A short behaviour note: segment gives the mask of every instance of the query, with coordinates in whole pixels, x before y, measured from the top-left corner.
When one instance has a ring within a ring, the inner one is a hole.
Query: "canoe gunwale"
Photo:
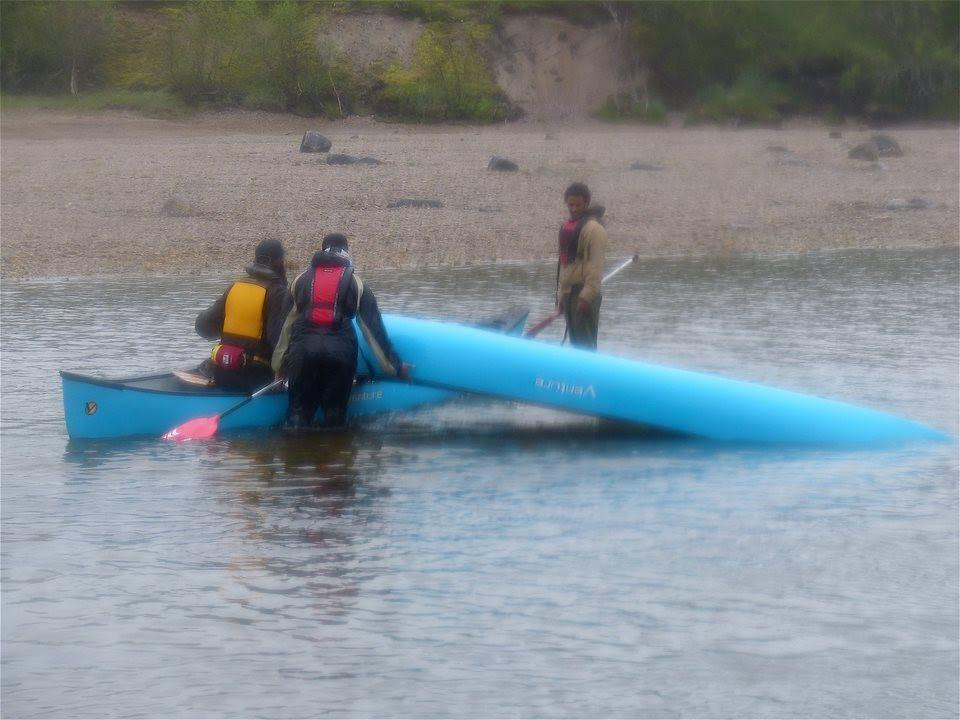
[[[110,389],[141,393],[151,393],[165,395],[174,395],[194,398],[199,397],[219,397],[242,398],[247,397],[248,393],[219,389],[215,386],[192,389],[185,388],[155,388],[138,386],[131,383],[170,378],[174,378],[173,373],[169,372],[122,378],[107,378],[70,371],[60,370],[59,375],[64,379]],[[375,380],[370,375],[357,375],[355,385],[361,385]],[[286,388],[271,391],[268,395],[286,393]]]
[[[131,383],[174,377],[171,372],[113,379],[89,375],[70,371],[62,370],[58,372],[62,379],[74,381],[111,389],[141,393],[149,393],[165,395],[181,395],[187,397],[246,397],[245,393],[214,388],[195,389],[155,388],[135,386]]]

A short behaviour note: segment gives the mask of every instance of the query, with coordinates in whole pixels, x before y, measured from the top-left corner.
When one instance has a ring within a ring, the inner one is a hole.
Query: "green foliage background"
[[[397,65],[389,66],[383,76],[384,86],[381,101],[381,108],[398,117],[422,121],[465,120],[493,121],[510,116],[510,107],[501,97],[483,53],[484,43],[492,30],[489,25],[469,21],[452,25],[436,21],[428,25],[417,40],[414,65],[408,68]]]
[[[634,43],[652,71],[658,90],[671,104],[691,107],[693,116],[711,120],[723,115],[749,120],[773,120],[790,111],[839,112],[883,118],[932,117],[956,118],[960,75],[960,4],[954,0],[885,1],[861,0],[830,1],[746,0],[735,2],[700,0],[693,2],[641,2],[628,4]]]
[[[775,122],[789,113],[811,112],[833,117],[849,114],[882,119],[957,118],[960,89],[960,3],[956,0],[739,0],[560,2],[556,0],[329,0],[153,0],[148,2],[24,0],[4,0],[0,6],[0,80],[7,105],[12,94],[68,92],[89,105],[128,105],[159,113],[212,104],[334,116],[371,111],[402,119],[431,122],[449,120],[494,121],[514,116],[494,81],[487,52],[488,39],[503,16],[512,13],[552,13],[584,25],[614,20],[629,32],[632,61],[649,68],[653,86],[639,96],[610,98],[596,113],[610,120],[664,121],[667,108],[686,111],[689,121]],[[333,49],[317,45],[318,32],[329,15],[342,12],[393,13],[425,21],[412,66],[391,66],[363,75]]]

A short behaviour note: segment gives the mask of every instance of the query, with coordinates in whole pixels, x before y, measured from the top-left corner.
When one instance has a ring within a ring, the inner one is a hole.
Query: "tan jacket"
[[[607,234],[605,228],[595,219],[591,218],[583,225],[579,239],[576,260],[571,264],[560,267],[557,298],[558,305],[564,305],[574,286],[583,285],[579,298],[589,303],[600,296],[602,276],[605,265]]]

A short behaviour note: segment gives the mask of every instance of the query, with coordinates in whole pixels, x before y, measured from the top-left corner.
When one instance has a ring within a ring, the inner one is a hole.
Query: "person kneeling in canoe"
[[[217,340],[209,359],[201,366],[201,370],[212,373],[215,384],[223,388],[250,391],[272,382],[273,372],[270,364],[273,351],[292,303],[287,285],[284,262],[284,252],[281,242],[275,239],[264,239],[256,246],[254,260],[244,268],[248,277],[237,280],[208,308],[199,313],[195,322],[196,333],[209,340]]]
[[[373,353],[383,375],[407,379],[409,368],[400,361],[389,340],[373,292],[366,288],[354,271],[346,237],[340,233],[324,236],[320,250],[314,254],[309,268],[299,275],[291,285],[293,304],[273,356],[273,368],[279,377],[287,376],[289,401],[286,427],[292,431],[311,427],[318,408],[323,410],[323,426],[331,428],[345,426],[347,408],[357,369],[358,342],[352,320],[356,317],[357,323]]]
[[[557,271],[557,306],[564,314],[571,345],[596,350],[598,337],[602,273],[604,268],[607,239],[606,231],[600,221],[603,214],[603,207],[590,207],[591,193],[584,183],[573,183],[565,190],[564,199],[569,215],[559,231],[559,255]]]

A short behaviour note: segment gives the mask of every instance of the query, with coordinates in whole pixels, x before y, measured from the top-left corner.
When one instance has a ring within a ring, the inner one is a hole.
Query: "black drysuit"
[[[353,273],[349,260],[331,252],[319,251],[312,258],[310,267],[295,280],[291,288],[294,302],[273,357],[273,368],[278,371],[286,369],[289,385],[288,426],[292,428],[308,427],[312,424],[318,408],[323,409],[323,425],[330,428],[345,425],[347,408],[357,370],[358,342],[353,322],[354,317],[375,357],[365,359],[371,366],[372,374],[394,377],[401,371],[401,363],[392,347],[383,324],[375,296]],[[343,268],[340,285],[324,322],[317,323],[315,286],[318,268]]]

